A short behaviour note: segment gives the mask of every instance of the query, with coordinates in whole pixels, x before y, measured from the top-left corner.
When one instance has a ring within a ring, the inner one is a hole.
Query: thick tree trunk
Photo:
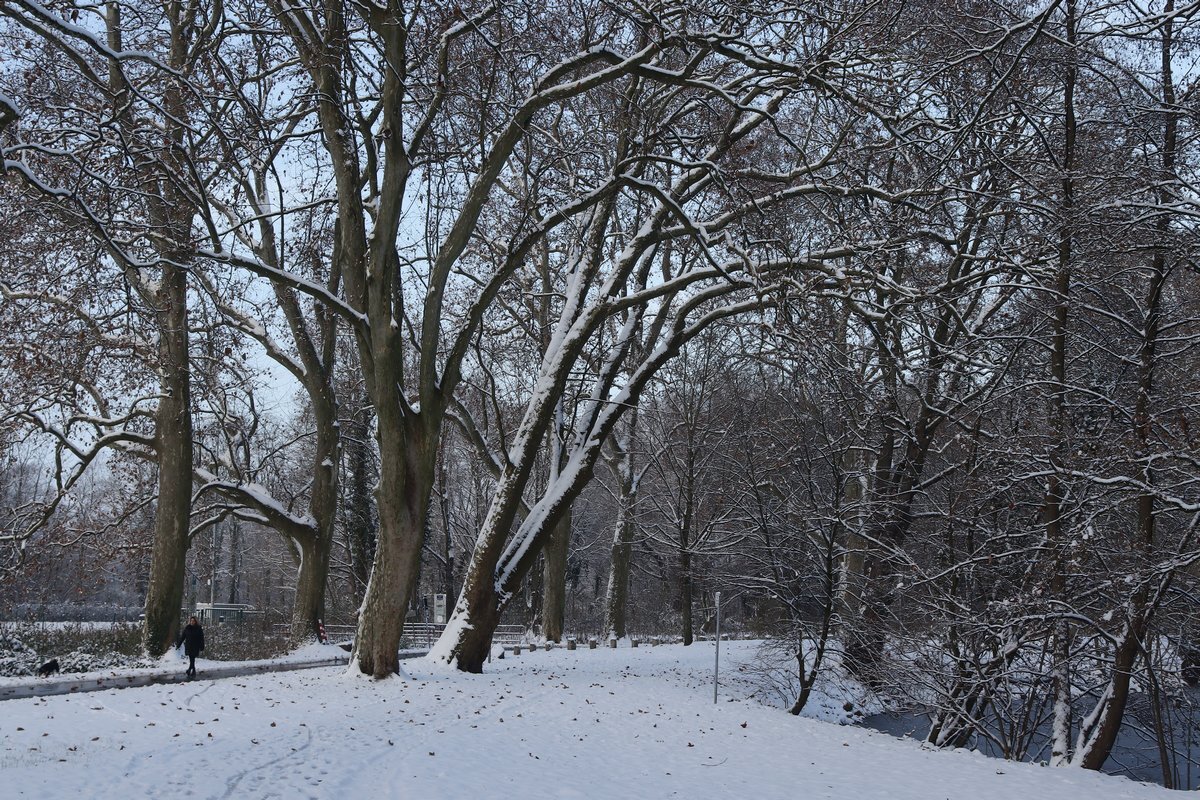
[[[910,473],[904,477],[900,496],[884,502],[883,518],[871,528],[872,550],[865,562],[861,613],[858,618],[857,630],[848,633],[845,649],[845,661],[850,670],[861,679],[877,689],[881,684],[881,663],[886,640],[886,631],[896,597],[897,571],[897,553],[901,549],[912,523],[912,506],[916,497],[912,487],[915,478]]]
[[[404,435],[406,427],[397,420],[390,420],[388,410],[380,408],[379,437],[382,456],[377,497],[380,525],[376,553],[359,620],[354,657],[362,673],[381,678],[399,672],[399,647],[409,598],[417,578],[434,476],[436,444],[428,434],[414,432]]]
[[[455,662],[458,669],[470,673],[481,673],[491,651],[492,639],[502,611],[500,598],[490,574],[469,576],[464,584],[455,613],[447,627],[446,633],[457,632],[454,642]],[[459,614],[460,608],[469,609],[469,613]]]
[[[505,544],[506,534],[514,520],[519,506],[523,476],[509,467],[501,476],[495,495],[484,520],[456,603],[445,630],[430,654],[433,659],[456,665],[462,671],[480,673],[490,653],[492,637],[502,611],[502,599],[496,587],[496,571]],[[518,587],[525,574],[519,574],[509,585]],[[516,592],[513,588],[503,600],[507,602]]]
[[[183,167],[184,135],[189,114],[181,81],[172,81],[163,89],[163,146],[155,152],[142,153],[136,166],[145,193],[147,222],[153,234],[162,272],[156,285],[147,279],[139,265],[126,263],[128,280],[154,314],[161,395],[155,415],[155,446],[158,474],[154,540],[144,614],[143,645],[148,655],[159,656],[172,646],[179,625],[185,575],[185,560],[189,544],[193,457],[186,263],[192,254],[188,247],[194,210],[187,196],[169,176],[188,174]],[[167,63],[179,75],[186,73],[193,21],[178,4],[168,7],[169,30]],[[110,63],[108,79],[117,128],[138,124],[131,118],[127,95],[130,88],[115,60]],[[105,7],[105,32],[109,46],[115,51],[123,50],[122,6],[112,2]]]
[[[542,626],[545,639],[552,642],[561,642],[564,633],[566,594],[566,575],[570,541],[571,515],[569,509],[553,528],[543,552],[543,573]]]
[[[300,564],[298,569],[295,598],[291,623],[291,639],[295,644],[316,638],[319,634],[319,621],[324,620],[324,603],[330,560],[330,546],[327,538],[315,537],[296,541],[300,551]]]
[[[160,370],[162,393],[156,414],[156,446],[158,457],[158,496],[149,584],[145,603],[143,641],[148,655],[159,656],[172,647],[179,626],[185,578],[185,560],[189,544],[189,524],[192,488],[193,449],[188,344],[186,271],[176,266],[164,266],[158,313]]]

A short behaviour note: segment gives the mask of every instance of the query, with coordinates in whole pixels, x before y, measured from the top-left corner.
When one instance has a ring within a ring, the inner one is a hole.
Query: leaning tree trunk
[[[491,570],[471,569],[466,578],[446,633],[457,630],[459,635],[453,640],[454,650],[452,659],[459,670],[472,673],[481,673],[491,651],[492,639],[502,612],[500,595],[496,590]]]
[[[544,514],[544,522],[526,538],[530,545],[521,555],[515,555],[500,569],[500,551],[505,543],[503,536],[481,537],[453,616],[431,657],[453,663],[462,671],[480,673],[490,653],[492,638],[501,615],[537,559],[541,547],[564,516],[569,514],[570,504],[574,497],[574,492],[557,500]]]
[[[445,630],[430,654],[430,658],[452,664],[462,671],[480,673],[490,653],[492,638],[502,610],[501,598],[496,586],[496,570],[503,552],[507,533],[516,516],[521,494],[529,469],[526,463],[522,470],[509,468],[502,474],[490,507],[481,527],[458,598]],[[525,574],[521,574],[514,585],[518,586]]]

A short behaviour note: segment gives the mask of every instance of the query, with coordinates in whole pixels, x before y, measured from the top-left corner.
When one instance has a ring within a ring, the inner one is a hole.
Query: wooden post
[[[596,640],[589,640],[588,645],[589,649],[593,650],[597,648],[597,644]]]
[[[567,639],[567,650],[572,651],[576,650],[576,639]]]
[[[521,651],[521,649],[520,645],[514,645],[513,650],[513,655],[520,655]]]
[[[640,645],[639,644],[638,640],[634,639],[631,639],[631,646],[632,648],[636,648]]]
[[[617,640],[614,638],[609,640],[609,646],[612,650],[617,648]]]

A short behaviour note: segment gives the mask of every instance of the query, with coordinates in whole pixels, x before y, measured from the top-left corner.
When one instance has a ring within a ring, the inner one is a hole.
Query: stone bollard
[[[636,648],[640,645],[639,644],[638,640],[634,639],[631,639],[631,646],[632,648]]]
[[[513,648],[512,652],[514,656],[516,655],[520,655],[521,651],[521,649],[520,645],[514,645]]]
[[[567,650],[572,651],[576,650],[576,640],[572,639],[567,639]]]
[[[609,646],[612,650],[617,648],[617,639],[614,638],[609,640]]]
[[[547,652],[551,650],[553,646],[552,642],[547,641],[544,646]]]
[[[597,648],[597,644],[596,640],[589,640],[588,643],[588,649],[593,650]]]

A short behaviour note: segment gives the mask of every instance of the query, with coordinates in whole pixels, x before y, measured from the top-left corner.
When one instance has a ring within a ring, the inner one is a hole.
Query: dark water
[[[1148,723],[1151,718],[1149,702],[1144,695],[1134,695],[1112,754],[1103,768],[1104,772],[1160,785],[1164,783],[1163,761],[1153,729]],[[1175,789],[1200,790],[1200,705],[1200,690],[1192,690],[1183,702],[1173,703],[1168,715],[1168,770]],[[930,718],[920,710],[875,715],[864,719],[863,726],[898,737],[924,739],[930,728]],[[1039,729],[1027,761],[1045,761],[1049,754],[1049,726],[1045,722]],[[998,747],[989,738],[976,736],[969,745],[970,749],[995,757],[1001,757]]]

